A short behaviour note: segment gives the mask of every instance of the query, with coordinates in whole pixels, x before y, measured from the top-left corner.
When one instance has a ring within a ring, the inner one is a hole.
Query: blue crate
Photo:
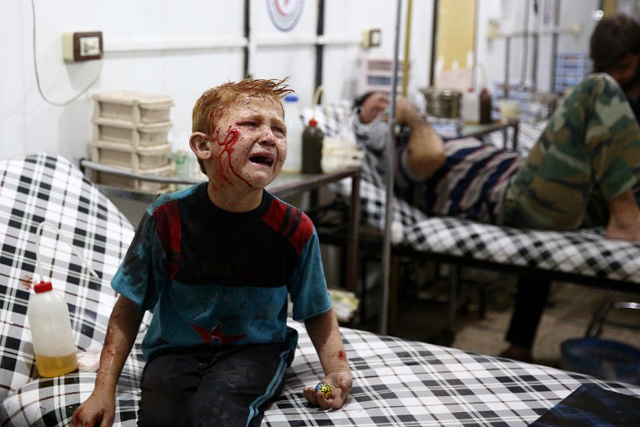
[[[598,338],[589,337],[584,338],[565,340],[561,346],[561,361],[564,369],[582,373],[608,380],[620,381],[632,384],[640,385],[640,349],[620,342]]]

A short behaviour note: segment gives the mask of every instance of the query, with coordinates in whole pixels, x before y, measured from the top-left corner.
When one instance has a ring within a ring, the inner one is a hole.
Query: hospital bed
[[[75,341],[82,356],[88,356],[99,350],[104,340],[108,319],[116,297],[109,284],[133,236],[133,227],[117,208],[71,163],[62,157],[43,153],[22,158],[0,161],[0,398],[0,426],[65,425],[79,403],[89,397],[96,376],[86,368],[57,378],[40,378],[37,373],[26,315],[32,281],[39,278],[35,254],[40,253],[44,280],[52,280],[54,288],[64,293],[70,309]],[[342,410],[332,411],[309,407],[301,393],[303,385],[315,385],[322,376],[321,366],[308,336],[301,324],[290,322],[300,333],[296,357],[287,374],[287,383],[282,394],[267,410],[263,424],[270,426],[331,425],[528,425],[583,384],[590,384],[640,398],[640,388],[619,382],[599,380],[580,374],[418,342],[341,327],[354,378],[353,392]],[[127,361],[117,387],[116,426],[135,425],[140,377],[145,362],[139,346],[150,320],[146,315],[134,348]],[[96,280],[61,238],[44,230],[39,252],[36,247],[36,229],[43,220],[51,223],[67,236],[101,278]]]
[[[640,293],[640,244],[605,239],[603,227],[564,232],[529,230],[480,223],[464,219],[449,217],[428,217],[420,210],[396,194],[392,201],[392,264],[398,266],[402,258],[450,266],[448,303],[450,331],[455,331],[456,312],[460,304],[461,268],[468,267],[515,275],[534,275],[542,280],[568,282],[616,291]],[[369,240],[377,248],[382,248],[381,238],[384,234],[387,191],[383,184],[385,180],[381,172],[367,164],[365,156],[361,171],[360,196],[361,230],[368,231]],[[304,110],[302,119],[306,122],[313,116],[327,137],[334,137],[343,134],[353,118],[350,103],[342,102]],[[517,144],[512,139],[513,133],[492,132],[483,136],[483,142],[500,148],[515,149],[523,154],[528,152],[544,129],[545,122],[522,122],[514,129],[505,129],[509,132],[517,132]],[[342,245],[340,227],[330,221],[325,228],[321,225],[321,241]],[[333,187],[333,191],[346,202],[336,206],[347,206],[350,187],[344,181]],[[361,283],[359,296],[366,298],[371,284]],[[393,283],[393,277],[398,277],[398,270],[392,274],[391,292],[395,292],[402,284]],[[388,330],[395,329],[394,319],[391,315],[388,322]],[[447,130],[445,139],[460,138]],[[360,248],[366,248],[366,240],[361,237]]]

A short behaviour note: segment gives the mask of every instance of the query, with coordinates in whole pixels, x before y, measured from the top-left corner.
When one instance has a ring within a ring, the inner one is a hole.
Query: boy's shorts
[[[142,394],[138,416],[138,425],[205,426],[260,426],[267,404],[280,394],[284,384],[285,373],[294,355],[287,344],[259,344],[216,348],[178,349],[163,351],[151,358],[144,368],[141,384]]]

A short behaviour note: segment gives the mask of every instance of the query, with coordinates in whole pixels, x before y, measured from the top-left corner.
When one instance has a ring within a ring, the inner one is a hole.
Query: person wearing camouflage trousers
[[[605,226],[607,238],[640,242],[640,209],[632,191],[640,179],[640,37],[640,23],[624,14],[602,19],[591,36],[590,52],[596,73],[582,81],[561,104],[527,157],[464,140],[443,141],[416,110],[405,99],[399,98],[396,107],[396,123],[410,128],[409,138],[396,155],[396,187],[404,191],[420,184],[420,195],[414,203],[428,215],[455,216],[483,222],[526,228],[562,231],[575,230],[582,227]],[[531,351],[537,327],[548,296],[550,280],[531,274],[519,276],[515,309],[506,339],[512,344],[501,356],[531,361]],[[363,95],[354,101],[360,119],[354,129],[360,145],[365,147],[373,165],[369,170],[383,170],[384,143],[388,138],[388,125],[381,117],[389,104],[388,94],[371,92]]]
[[[606,73],[592,75],[581,82],[561,105],[550,120],[546,128],[529,154],[526,161],[512,180],[505,197],[505,224],[518,227],[551,230],[572,230],[589,226],[607,225],[611,217],[606,202],[627,193],[640,179],[640,128],[623,91],[615,80]]]
[[[632,189],[637,182],[640,169],[640,132],[638,124],[640,117],[640,23],[627,15],[614,15],[599,22],[591,36],[590,55],[596,72],[605,73],[592,76],[579,84],[554,116],[505,196],[506,220],[515,225],[564,230],[576,228],[581,225],[607,225],[607,238],[640,241],[638,204]],[[547,279],[529,275],[519,277],[514,309],[506,339],[511,344],[500,356],[531,361],[533,344],[538,324],[547,301],[551,282]]]

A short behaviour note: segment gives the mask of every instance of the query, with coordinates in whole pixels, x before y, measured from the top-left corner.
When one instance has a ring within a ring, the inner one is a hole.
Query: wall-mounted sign
[[[303,10],[304,0],[267,0],[267,8],[272,22],[280,31],[288,31],[295,27],[295,26],[299,20]]]

